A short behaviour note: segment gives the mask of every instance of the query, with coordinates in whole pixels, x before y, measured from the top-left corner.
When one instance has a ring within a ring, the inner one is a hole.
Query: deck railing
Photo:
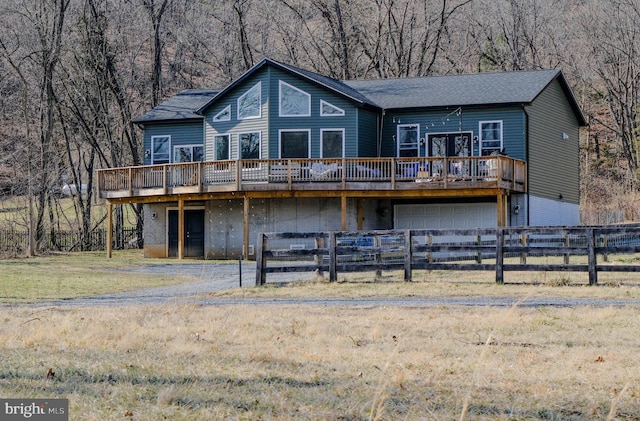
[[[101,197],[109,197],[113,192],[133,197],[142,194],[146,189],[157,194],[168,194],[183,191],[214,191],[218,188],[242,190],[244,186],[251,184],[279,185],[281,190],[283,182],[290,187],[300,183],[389,183],[392,190],[399,183],[424,183],[434,188],[454,188],[458,185],[469,187],[471,183],[482,183],[486,188],[492,185],[516,191],[526,191],[526,162],[503,156],[483,157],[365,158],[321,159],[279,159],[214,161],[156,165],[98,170],[98,179]]]

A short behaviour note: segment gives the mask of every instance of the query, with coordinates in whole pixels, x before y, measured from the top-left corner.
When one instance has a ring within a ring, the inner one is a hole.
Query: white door
[[[396,205],[394,209],[394,229],[467,229],[497,227],[497,207],[495,203],[459,203],[451,204],[443,203],[441,204],[408,204]]]

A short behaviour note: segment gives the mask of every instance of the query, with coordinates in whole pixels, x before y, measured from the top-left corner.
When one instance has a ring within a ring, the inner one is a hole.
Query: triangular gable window
[[[259,82],[237,99],[238,110],[238,114],[237,118],[241,120],[244,119],[257,118],[261,118],[261,82]]]
[[[280,81],[279,84],[280,91],[279,114],[282,117],[293,117],[310,116],[311,95],[304,91],[282,81]]]
[[[231,106],[229,105],[220,112],[214,116],[213,120],[216,121],[229,121],[231,118]]]
[[[344,116],[346,112],[342,109],[327,102],[321,99],[320,104],[320,110],[321,108],[320,115],[323,116]]]

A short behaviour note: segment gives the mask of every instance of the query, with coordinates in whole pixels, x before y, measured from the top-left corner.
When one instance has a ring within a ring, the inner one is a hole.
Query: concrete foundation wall
[[[144,206],[144,249],[144,257],[151,258],[167,258],[167,204],[148,204]]]
[[[580,211],[579,204],[570,203],[557,200],[553,200],[534,196],[530,196],[529,203],[529,225],[534,226],[574,226],[580,224]]]
[[[290,232],[335,231],[341,230],[341,200],[337,198],[304,198],[288,199],[252,199],[249,203],[249,240],[250,252],[254,251],[259,232]],[[242,198],[230,200],[213,200],[205,202],[205,259],[236,259],[242,255],[244,236],[243,218],[244,202]],[[176,203],[145,205],[145,228],[144,232],[145,250],[145,257],[167,257],[167,209],[177,207]],[[390,201],[388,200],[362,199],[362,230],[393,229]],[[347,230],[356,230],[358,226],[358,199],[347,199]],[[185,204],[185,209],[189,209],[189,204]]]

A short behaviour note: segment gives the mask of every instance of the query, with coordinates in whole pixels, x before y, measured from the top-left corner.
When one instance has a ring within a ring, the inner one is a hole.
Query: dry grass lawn
[[[491,273],[417,272],[415,282],[403,283],[393,273],[375,281],[363,273],[340,277],[339,283],[303,282],[226,291],[215,295],[237,298],[237,305],[201,307],[178,300],[166,305],[92,308],[0,306],[0,396],[7,398],[69,398],[70,420],[443,420],[640,420],[640,307],[460,307],[444,305],[436,308],[350,307],[295,305],[244,305],[242,297],[422,296],[426,297],[503,296],[520,298],[561,297],[640,299],[640,277],[636,274],[605,274],[599,287],[587,287],[585,274],[507,274],[507,285],[495,285]],[[114,280],[111,289],[128,289],[171,280],[133,280],[110,270],[117,265],[145,264],[137,254],[123,254],[110,261],[94,255],[1,262],[0,279],[4,295],[39,296],[39,282],[51,288],[77,288],[80,296],[101,293],[110,273]]]
[[[269,419],[342,420],[396,419],[411,420],[637,420],[640,416],[640,335],[640,308],[464,308],[444,306],[440,308],[352,308],[280,306],[248,306],[203,307],[172,305],[150,307],[100,308],[0,308],[0,354],[0,397],[68,397],[72,420],[136,419],[141,420]],[[56,374],[47,378],[49,368]]]

